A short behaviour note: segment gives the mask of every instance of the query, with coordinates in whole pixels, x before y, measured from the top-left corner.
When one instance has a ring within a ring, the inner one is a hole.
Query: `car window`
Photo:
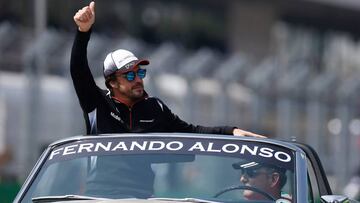
[[[52,195],[56,196],[56,195],[79,194],[83,194],[84,192],[85,183],[87,171],[87,158],[80,158],[71,160],[54,163],[48,166],[43,172],[39,174],[39,178],[35,179],[35,181],[30,189],[26,194],[24,198],[23,202],[32,202],[31,199],[32,197],[47,196]]]
[[[22,202],[31,202],[31,197],[68,195],[69,194],[111,198],[124,198],[128,196],[111,195],[114,193],[119,194],[127,189],[122,190],[122,183],[135,186],[135,183],[125,182],[126,179],[136,172],[130,171],[121,173],[117,172],[111,173],[112,169],[118,170],[114,167],[110,167],[104,174],[99,174],[97,169],[92,167],[94,161],[98,162],[111,161],[113,164],[120,160],[127,160],[134,159],[137,164],[140,159],[147,160],[157,160],[150,164],[152,173],[138,178],[141,185],[137,186],[139,191],[133,191],[133,194],[139,194],[148,187],[154,186],[153,197],[183,198],[192,197],[208,199],[213,197],[218,193],[229,188],[230,190],[220,195],[218,199],[238,200],[243,199],[243,188],[235,189],[230,188],[244,185],[240,180],[242,174],[240,170],[234,169],[233,164],[240,162],[249,162],[246,160],[230,157],[198,155],[191,160],[187,155],[183,157],[176,155],[165,158],[174,161],[164,163],[158,160],[158,157],[152,157],[148,155],[146,157],[127,155],[122,157],[114,156],[108,156],[86,157],[58,162],[50,164],[33,184],[32,191],[29,191]],[[294,187],[292,184],[294,181],[294,173],[290,170],[286,172],[286,182],[281,191],[282,194],[287,194],[292,196]],[[154,178],[153,182],[150,178]]]

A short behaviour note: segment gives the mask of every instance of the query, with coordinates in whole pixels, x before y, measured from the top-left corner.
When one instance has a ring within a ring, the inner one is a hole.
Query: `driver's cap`
[[[104,61],[103,68],[104,66],[104,76],[105,78],[109,76],[119,70],[122,71],[126,71],[138,65],[148,65],[150,61],[143,59],[139,59],[131,52],[127,50],[122,49],[118,49],[118,50],[112,52],[107,55]]]
[[[242,160],[244,161],[237,162],[232,164],[232,167],[237,170],[241,169],[244,170],[253,170],[258,169],[262,167],[272,168],[273,169],[281,173],[285,173],[286,169],[281,167],[276,166],[271,164],[265,163],[260,163],[252,161]]]

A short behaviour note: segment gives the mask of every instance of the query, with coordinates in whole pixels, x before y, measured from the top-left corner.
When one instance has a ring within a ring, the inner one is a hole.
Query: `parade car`
[[[307,145],[264,138],[258,138],[201,134],[155,133],[153,134],[107,134],[92,136],[77,136],[58,141],[49,145],[43,153],[29,175],[15,199],[14,203],[72,202],[76,203],[139,202],[195,202],[268,203],[272,202],[281,203],[350,202],[356,202],[340,195],[333,195],[320,161],[314,150]]]

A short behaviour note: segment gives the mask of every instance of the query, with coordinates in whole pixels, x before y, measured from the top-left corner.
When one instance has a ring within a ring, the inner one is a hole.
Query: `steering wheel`
[[[271,195],[264,191],[256,187],[252,186],[239,185],[237,186],[232,186],[224,189],[220,191],[214,195],[214,198],[216,198],[221,195],[227,192],[235,190],[250,190],[258,193],[262,195],[271,200],[276,201],[276,198],[275,198]]]

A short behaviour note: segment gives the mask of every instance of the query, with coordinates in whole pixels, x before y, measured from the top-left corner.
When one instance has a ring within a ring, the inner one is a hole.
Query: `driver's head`
[[[242,162],[238,163],[234,163],[233,166],[234,169],[240,170],[241,173],[240,180],[244,185],[254,187],[259,189],[271,195],[276,199],[280,198],[281,194],[281,188],[285,185],[286,181],[285,169],[281,168],[268,164],[261,164],[254,162]],[[244,190],[243,196],[247,199],[256,200],[263,199],[267,198],[257,192],[250,190]]]
[[[134,101],[138,100],[144,96],[144,87],[143,80],[146,75],[146,70],[143,66],[149,65],[149,61],[145,59],[139,59],[131,52],[127,50],[121,49],[117,50],[112,52],[107,55],[104,61],[104,70],[105,84],[110,91],[112,95],[119,99]]]

